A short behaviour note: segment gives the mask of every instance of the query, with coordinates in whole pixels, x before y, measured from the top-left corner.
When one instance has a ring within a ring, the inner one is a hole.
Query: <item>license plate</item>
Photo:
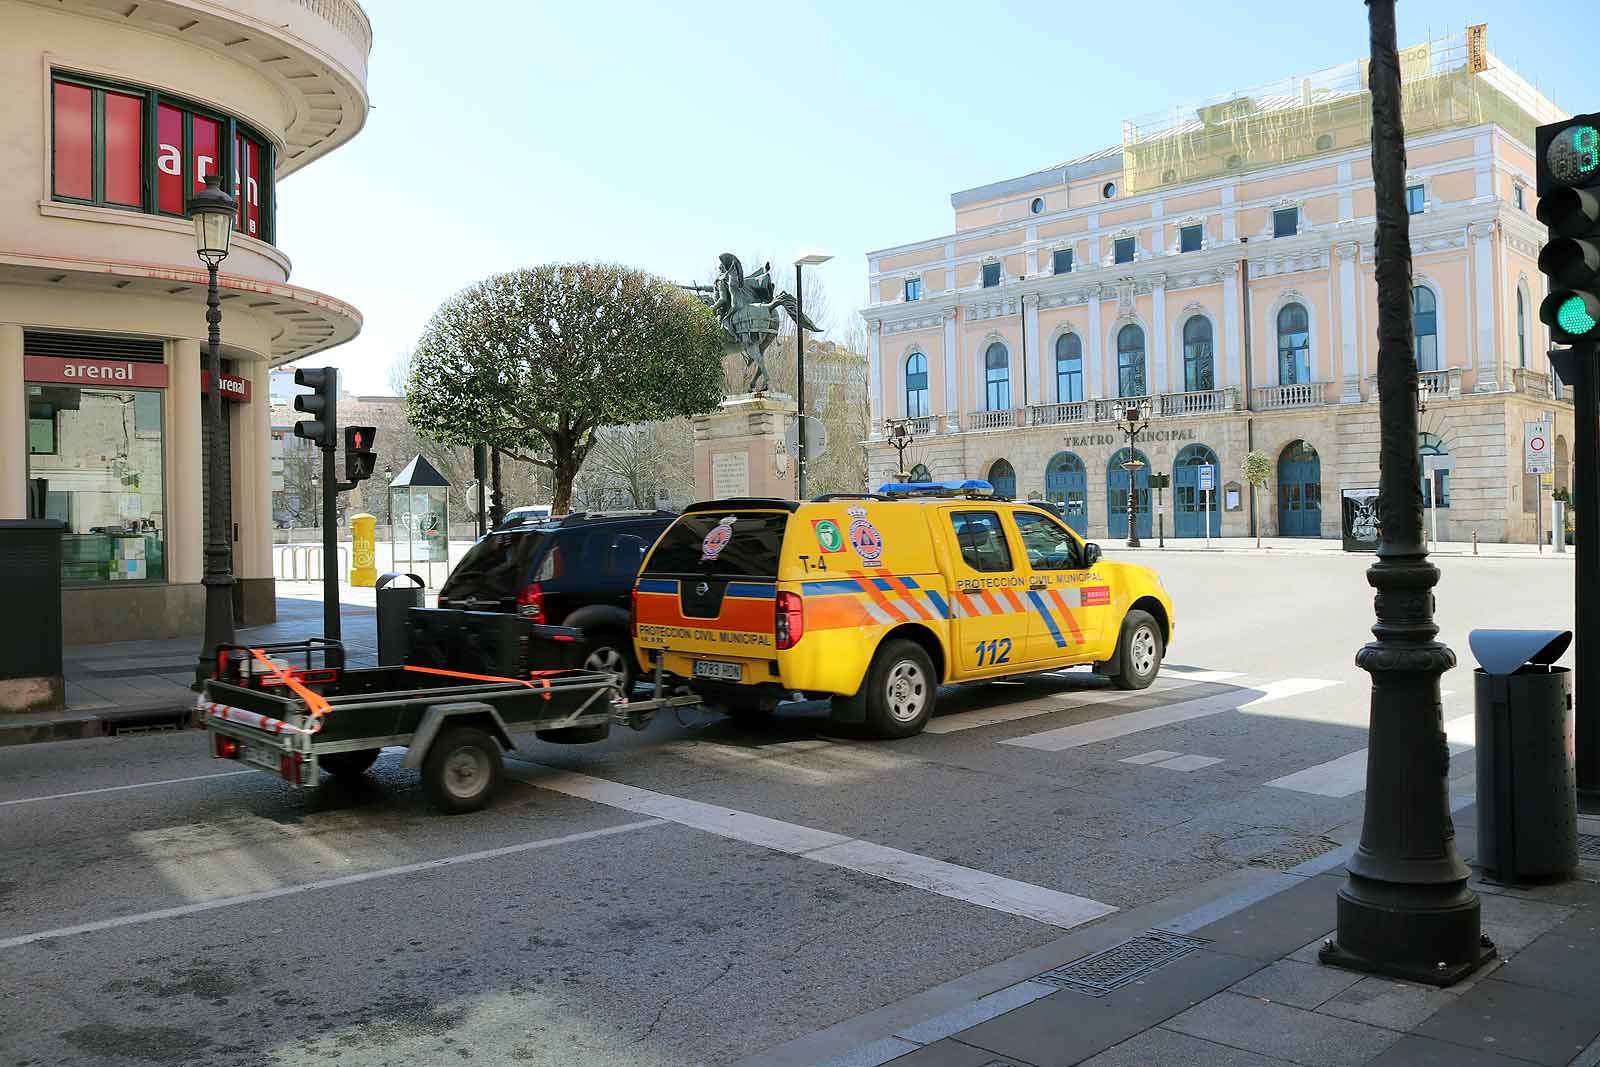
[[[280,754],[278,750],[263,746],[245,743],[241,743],[241,756],[243,761],[275,773],[280,773]]]
[[[696,677],[737,682],[742,680],[742,665],[712,661],[694,661],[693,672]]]

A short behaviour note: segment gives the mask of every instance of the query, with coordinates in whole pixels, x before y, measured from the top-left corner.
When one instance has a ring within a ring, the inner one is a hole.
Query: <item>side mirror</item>
[[[1102,555],[1101,547],[1096,543],[1085,543],[1084,550],[1085,567],[1092,566],[1100,560]]]

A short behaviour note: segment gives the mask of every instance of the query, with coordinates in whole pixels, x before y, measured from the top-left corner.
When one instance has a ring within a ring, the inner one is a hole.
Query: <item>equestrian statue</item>
[[[783,291],[774,292],[770,263],[764,264],[756,273],[746,276],[738,256],[724,252],[719,258],[719,268],[714,287],[684,286],[707,298],[722,327],[727,351],[740,353],[753,372],[746,388],[753,393],[765,392],[771,387],[764,356],[779,332],[776,309],[781,307],[797,325],[814,332],[821,332],[819,327],[804,314],[793,295]]]

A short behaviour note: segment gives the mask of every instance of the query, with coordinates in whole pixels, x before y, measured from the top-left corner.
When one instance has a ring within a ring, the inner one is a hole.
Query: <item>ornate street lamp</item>
[[[1439,679],[1457,661],[1451,649],[1437,641],[1433,588],[1440,577],[1422,544],[1423,523],[1418,429],[1417,380],[1411,317],[1412,271],[1405,189],[1406,163],[1394,0],[1368,0],[1371,43],[1372,166],[1377,208],[1375,269],[1378,291],[1378,372],[1381,468],[1379,497],[1380,543],[1367,580],[1376,589],[1374,638],[1357,653],[1356,664],[1372,676],[1367,786],[1361,842],[1346,866],[1348,877],[1337,896],[1337,933],[1320,951],[1322,963],[1446,987],[1469,975],[1494,955],[1494,945],[1481,932],[1481,903],[1467,885],[1470,872],[1456,850],[1448,796],[1449,757],[1444,745]]]
[[[911,420],[906,419],[889,422],[888,444],[896,450],[898,454],[896,478],[903,483],[910,480],[904,461],[904,453],[916,441],[911,429]]]
[[[1119,429],[1128,437],[1128,460],[1122,464],[1123,469],[1128,472],[1129,480],[1127,503],[1128,529],[1127,547],[1138,548],[1141,544],[1137,528],[1137,494],[1136,481],[1138,471],[1144,468],[1145,463],[1137,458],[1137,436],[1148,427],[1148,420],[1141,418],[1141,410],[1137,404],[1130,403],[1124,410],[1118,422]]]
[[[805,266],[818,266],[834,258],[829,254],[812,251],[801,253],[795,259],[795,289],[797,349],[797,379],[796,384],[799,426],[797,436],[796,493],[798,500],[806,499],[807,449],[805,416],[806,408],[804,381],[804,349],[806,329],[803,308],[803,270]]]
[[[228,462],[223,453],[221,387],[219,265],[227,256],[236,213],[236,202],[223,188],[220,174],[210,174],[205,177],[205,187],[189,199],[189,214],[194,224],[196,252],[208,267],[207,310],[208,336],[207,367],[209,378],[202,422],[209,442],[205,458],[208,482],[207,517],[208,534],[204,551],[205,620],[203,646],[196,662],[196,690],[215,673],[217,647],[235,642],[232,595],[233,580],[227,532],[229,525],[223,482]]]

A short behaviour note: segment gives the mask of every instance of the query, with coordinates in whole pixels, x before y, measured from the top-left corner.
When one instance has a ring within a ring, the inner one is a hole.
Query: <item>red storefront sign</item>
[[[168,383],[167,367],[163,364],[137,361],[79,359],[41,356],[24,356],[24,376],[27,381],[94,386],[118,386],[132,388],[166,388]]]
[[[248,379],[224,372],[221,376],[221,395],[224,400],[238,403],[249,402],[250,398],[250,384]],[[201,374],[201,388],[202,396],[206,395],[209,389],[209,371],[202,369]]]

